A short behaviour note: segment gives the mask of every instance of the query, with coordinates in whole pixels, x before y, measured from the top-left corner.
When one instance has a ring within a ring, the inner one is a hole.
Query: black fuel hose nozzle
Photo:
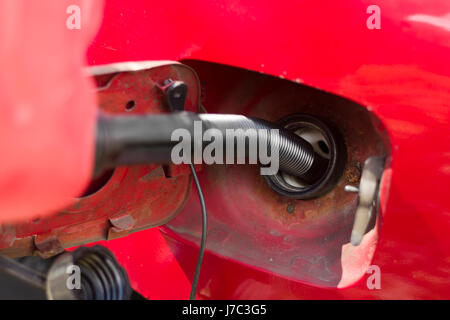
[[[171,156],[172,150],[180,141],[172,141],[172,135],[175,129],[185,129],[194,137],[194,125],[196,121],[200,122],[204,130],[216,129],[223,135],[224,156],[226,158],[227,130],[232,129],[235,133],[232,139],[244,139],[247,152],[249,147],[249,142],[253,139],[259,143],[262,139],[267,145],[269,152],[278,149],[279,155],[279,170],[295,176],[308,183],[314,183],[322,176],[328,165],[328,161],[316,153],[310,143],[286,129],[265,120],[237,115],[211,114],[198,114],[190,112],[179,112],[171,114],[141,115],[109,115],[101,114],[98,121],[97,134],[95,173],[98,174],[107,168],[125,165],[158,163],[163,164],[168,164],[172,162]],[[206,146],[205,142],[192,140],[192,145],[200,142],[202,150]],[[271,129],[278,129],[277,134],[271,134]]]

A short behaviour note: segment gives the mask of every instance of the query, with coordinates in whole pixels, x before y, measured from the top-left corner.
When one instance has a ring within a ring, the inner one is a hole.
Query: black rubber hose
[[[224,158],[226,154],[227,134],[227,129],[234,129],[234,147],[238,145],[238,140],[245,142],[246,155],[248,155],[249,143],[253,138],[259,145],[261,138],[266,143],[269,154],[278,145],[279,155],[279,170],[298,177],[308,183],[313,183],[321,177],[327,166],[328,161],[315,153],[311,145],[305,140],[291,132],[275,124],[264,120],[237,115],[211,114],[199,114],[187,112],[169,114],[134,116],[100,115],[97,128],[96,167],[97,174],[108,167],[123,165],[154,163],[170,163],[172,148],[179,143],[171,140],[173,131],[177,129],[187,129],[194,138],[194,125],[195,121],[201,122],[203,132],[209,129],[218,129],[224,138]],[[192,139],[193,149],[195,143],[202,143],[202,149],[209,143]],[[277,129],[279,134],[272,134],[271,129]],[[236,149],[233,154],[237,155]]]
[[[260,119],[247,117],[240,115],[214,114],[200,114],[199,116],[204,126],[209,129],[218,129],[226,138],[226,129],[233,129],[236,134],[234,146],[238,145],[237,140],[244,138],[247,144],[253,138],[259,143],[260,138],[264,140],[267,144],[268,151],[271,152],[277,144],[279,155],[279,169],[283,172],[299,177],[307,183],[312,183],[318,180],[322,175],[327,166],[328,160],[315,153],[311,144],[302,138],[276,124]],[[271,129],[278,129],[278,134],[270,134]],[[263,137],[266,131],[269,134]],[[224,140],[224,145],[228,142]],[[250,149],[246,146],[246,150]]]

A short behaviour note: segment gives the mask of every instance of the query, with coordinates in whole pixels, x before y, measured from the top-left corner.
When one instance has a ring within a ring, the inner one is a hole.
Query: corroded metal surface
[[[46,257],[56,254],[68,247],[99,240],[113,239],[125,236],[134,231],[161,225],[172,219],[184,204],[190,190],[191,180],[189,168],[178,166],[141,165],[137,166],[116,168],[110,177],[106,177],[104,186],[100,185],[89,192],[94,192],[74,200],[73,205],[45,218],[32,220],[12,226],[0,226],[0,252],[15,257],[37,253]],[[164,102],[160,88],[167,79],[184,81],[189,88],[186,104],[186,110],[196,111],[199,104],[199,95],[198,80],[195,73],[189,67],[173,62],[146,62],[142,63],[120,64],[92,68],[98,87],[99,106],[105,111],[112,113],[132,113],[136,114],[169,112]]]
[[[347,145],[348,159],[345,171],[338,184],[331,192],[319,198],[311,200],[294,200],[281,196],[267,186],[257,167],[237,165],[203,167],[200,178],[206,198],[209,217],[208,250],[222,256],[293,279],[321,286],[336,287],[343,277],[342,265],[346,265],[342,253],[342,248],[349,240],[357,203],[357,195],[345,192],[344,185],[358,185],[362,165],[369,156],[387,154],[385,133],[377,120],[363,107],[350,101],[294,82],[240,69],[193,61],[188,61],[197,72],[202,82],[203,103],[208,112],[219,113],[237,113],[273,121],[294,113],[303,113],[318,116],[334,124],[343,135]],[[200,234],[200,211],[197,195],[193,193],[182,213],[162,229],[170,236],[198,243]],[[371,256],[363,260],[368,263]]]

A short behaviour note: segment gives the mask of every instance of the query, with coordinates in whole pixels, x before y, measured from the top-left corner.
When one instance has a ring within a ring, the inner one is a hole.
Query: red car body
[[[443,1],[368,1],[360,0],[339,2],[326,0],[317,2],[301,1],[177,1],[149,3],[145,1],[122,2],[111,0],[106,3],[103,24],[88,53],[90,64],[124,61],[158,59],[195,59],[216,62],[262,72],[292,80],[301,79],[302,83],[348,98],[367,106],[381,120],[389,134],[392,151],[392,160],[389,195],[385,203],[383,225],[371,264],[380,266],[381,274],[381,290],[368,290],[365,277],[350,287],[338,289],[320,288],[287,279],[211,254],[206,254],[199,285],[200,297],[208,299],[369,299],[450,298],[450,159],[450,3]],[[159,229],[150,229],[107,244],[126,266],[136,288],[151,299],[183,299],[187,297],[198,247],[166,237]],[[368,18],[367,6],[377,4],[381,10],[381,29],[370,30],[365,25]]]
[[[200,278],[198,293],[201,299],[450,299],[450,126],[450,2],[429,0],[368,1],[364,0],[338,1],[329,0],[313,1],[198,0],[188,1],[107,0],[105,4],[102,26],[88,50],[88,61],[91,66],[115,62],[149,60],[198,60],[218,63],[255,71],[293,81],[349,99],[365,106],[382,122],[389,137],[392,160],[384,175],[381,196],[382,225],[370,264],[381,269],[381,288],[370,290],[367,285],[367,274],[354,283],[333,288],[316,286],[274,273],[207,250]],[[184,299],[188,297],[198,249],[197,245],[173,234],[163,227],[141,231],[119,239],[102,243],[113,251],[127,270],[134,288],[149,299]],[[372,4],[380,7],[381,29],[370,29],[365,25],[371,13],[366,10]],[[361,253],[369,255],[370,247]]]

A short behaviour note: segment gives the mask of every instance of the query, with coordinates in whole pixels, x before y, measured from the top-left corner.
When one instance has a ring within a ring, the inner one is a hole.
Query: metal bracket
[[[344,189],[348,192],[357,192],[359,201],[356,213],[350,241],[354,246],[358,246],[361,242],[365,233],[366,233],[371,221],[373,221],[373,217],[377,214],[378,208],[378,195],[380,182],[384,167],[385,157],[374,156],[367,159],[364,165],[361,177],[359,188],[347,185]]]

